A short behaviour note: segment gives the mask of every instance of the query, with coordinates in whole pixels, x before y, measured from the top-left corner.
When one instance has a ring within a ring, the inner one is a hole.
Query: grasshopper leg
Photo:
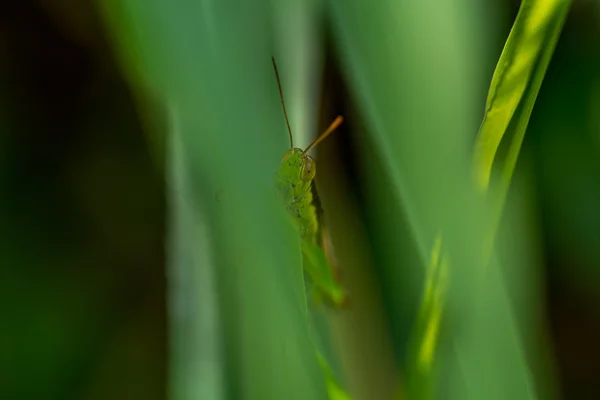
[[[335,281],[331,268],[323,250],[318,246],[303,240],[302,243],[303,265],[314,284],[319,296],[324,301],[330,303],[336,307],[343,307],[347,300],[347,295],[343,288]]]

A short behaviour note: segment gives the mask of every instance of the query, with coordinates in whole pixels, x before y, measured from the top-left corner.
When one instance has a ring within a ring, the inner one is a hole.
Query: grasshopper
[[[346,305],[348,298],[346,293],[337,281],[323,248],[323,233],[320,222],[322,214],[314,180],[316,173],[316,161],[307,153],[334,131],[344,120],[339,115],[324,132],[320,135],[304,150],[294,147],[292,134],[287,114],[277,67],[273,58],[273,65],[278,85],[281,102],[290,140],[290,149],[284,153],[276,178],[276,187],[288,213],[298,228],[301,241],[302,259],[303,267],[313,283],[313,295],[317,301],[321,301],[335,308],[340,308]]]

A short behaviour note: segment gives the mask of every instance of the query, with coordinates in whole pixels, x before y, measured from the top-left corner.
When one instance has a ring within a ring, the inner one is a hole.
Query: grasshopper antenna
[[[322,141],[328,136],[343,122],[343,118],[342,116],[338,116],[323,133],[312,142],[306,149],[303,153],[306,154],[313,148]]]
[[[293,139],[291,130],[286,110],[282,89],[278,72],[274,57],[272,57],[272,61],[275,73],[279,91],[280,97],[285,118],[289,135],[290,141],[290,145],[292,149],[294,148],[293,143]]]

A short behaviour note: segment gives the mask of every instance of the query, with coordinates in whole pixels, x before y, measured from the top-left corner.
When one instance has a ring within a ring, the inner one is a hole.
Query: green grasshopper
[[[334,275],[323,248],[322,238],[323,232],[319,221],[321,212],[318,196],[313,180],[316,174],[316,161],[307,153],[334,131],[344,121],[339,115],[326,130],[304,150],[294,147],[292,134],[286,110],[280,81],[275,60],[272,59],[278,86],[281,101],[290,139],[290,149],[284,153],[276,178],[276,187],[288,213],[298,228],[300,236],[304,270],[310,278],[313,284],[313,294],[316,299],[336,308],[344,307],[348,299],[346,292],[338,283]]]

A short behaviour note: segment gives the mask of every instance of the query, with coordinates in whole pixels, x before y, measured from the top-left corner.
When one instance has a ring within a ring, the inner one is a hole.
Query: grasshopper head
[[[306,183],[311,182],[314,178],[316,174],[316,164],[313,158],[309,155],[305,154],[304,150],[297,148],[293,148],[284,153],[282,160],[282,165],[285,165],[290,173],[292,174],[294,179],[299,179]]]
[[[293,147],[283,155],[282,162],[280,169],[280,176],[284,181],[291,182],[296,182],[300,181],[309,186],[316,174],[316,164],[313,158],[307,153],[329,135],[342,123],[343,118],[339,115],[332,123],[325,132],[318,137],[304,150]],[[290,133],[290,142],[293,143],[291,139],[291,130]]]

